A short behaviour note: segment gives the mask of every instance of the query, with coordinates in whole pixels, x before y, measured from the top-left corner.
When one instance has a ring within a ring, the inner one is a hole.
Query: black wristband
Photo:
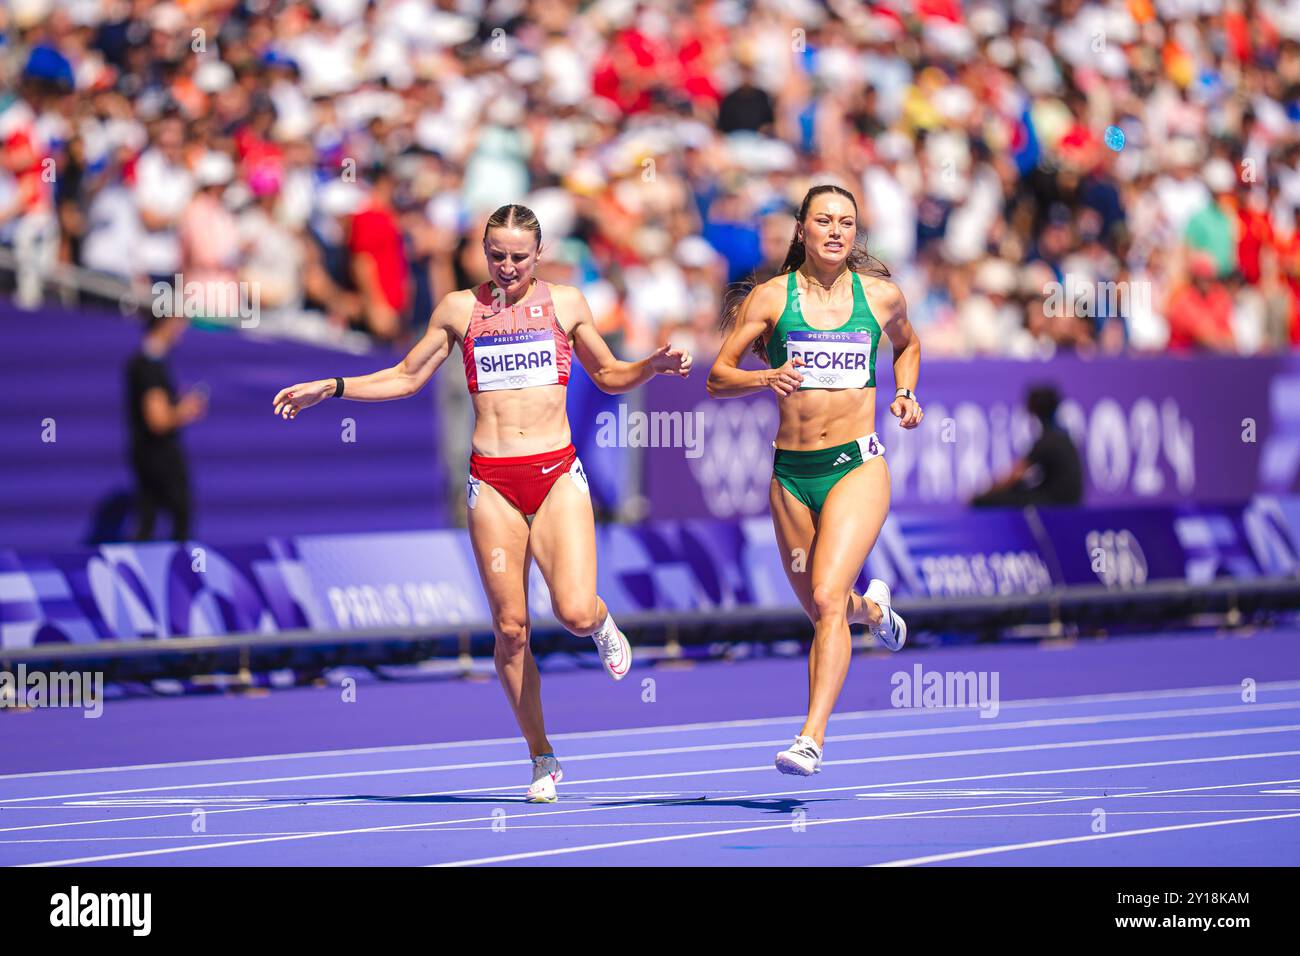
[[[344,390],[344,379],[341,377],[335,377],[335,388],[334,397],[338,398],[343,396]]]

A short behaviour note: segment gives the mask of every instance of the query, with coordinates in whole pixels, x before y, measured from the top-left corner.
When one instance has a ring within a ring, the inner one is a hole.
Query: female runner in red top
[[[688,376],[692,362],[690,354],[664,346],[647,358],[633,363],[617,360],[597,331],[586,299],[576,287],[546,284],[533,276],[541,241],[540,223],[528,208],[514,204],[500,207],[488,220],[483,243],[491,280],[474,289],[451,292],[436,306],[424,337],[399,364],[369,375],[296,384],[276,394],[274,412],[287,419],[331,396],[375,402],[408,397],[420,390],[459,343],[476,414],[467,487],[468,529],[493,620],[496,668],[533,759],[533,781],[526,798],[530,802],[554,802],[562,773],[544,729],[538,668],[529,648],[530,625],[526,590],[529,562],[535,559],[548,588],[555,616],[572,634],[593,636],[606,670],[617,680],[628,674],[631,648],[596,592],[596,555],[594,517],[585,475],[574,448],[566,412],[566,387],[574,353],[599,388],[611,394],[629,391],[658,374]]]

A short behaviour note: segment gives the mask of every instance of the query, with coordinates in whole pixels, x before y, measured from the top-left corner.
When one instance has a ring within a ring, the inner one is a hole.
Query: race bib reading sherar
[[[793,330],[787,334],[786,342],[788,359],[801,359],[802,388],[865,388],[872,379],[870,364],[874,337],[868,332],[833,332]]]
[[[474,359],[476,367],[478,391],[513,389],[555,384],[559,381],[554,332],[550,330],[539,330],[477,337],[474,342]]]

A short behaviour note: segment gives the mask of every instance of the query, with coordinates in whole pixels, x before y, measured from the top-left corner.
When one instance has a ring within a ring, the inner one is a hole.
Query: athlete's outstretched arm
[[[738,367],[741,359],[759,337],[771,334],[784,299],[767,285],[760,285],[750,291],[738,310],[736,322],[720,349],[706,384],[709,395],[714,398],[738,397],[771,388],[782,398],[800,388],[803,378],[790,361],[776,369],[743,370]]]
[[[898,287],[889,282],[886,287],[888,291],[884,302],[886,317],[883,330],[892,343],[894,352],[893,371],[896,388],[905,388],[915,393],[919,375],[921,345],[919,338],[908,320],[905,298]],[[899,426],[911,430],[919,425],[923,417],[921,406],[914,400],[897,396],[889,405],[891,413],[900,419]]]
[[[343,397],[351,400],[374,402],[410,397],[421,389],[449,354],[452,340],[450,318],[455,308],[451,303],[454,293],[445,297],[435,309],[424,336],[398,364],[367,375],[344,378]],[[333,378],[297,384],[281,390],[274,398],[274,413],[290,420],[300,412],[335,394],[336,384]]]
[[[575,351],[582,365],[599,389],[607,393],[615,394],[629,391],[643,384],[658,374],[689,376],[693,359],[688,352],[663,345],[646,359],[630,362],[617,359],[596,329],[589,306],[581,292],[571,287],[556,287],[564,300],[565,313],[576,318],[572,331]]]

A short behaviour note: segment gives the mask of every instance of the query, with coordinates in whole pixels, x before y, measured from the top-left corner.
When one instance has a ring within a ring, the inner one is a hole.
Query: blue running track
[[[782,776],[771,762],[799,729],[807,679],[803,660],[772,659],[639,668],[619,684],[591,665],[543,672],[548,728],[566,774],[554,805],[523,804],[530,766],[494,680],[362,682],[349,703],[335,686],[263,694],[110,700],[98,721],[64,710],[0,713],[0,865],[272,866],[665,865],[1294,865],[1300,861],[1300,632],[1269,629],[1243,636],[1176,635],[1053,645],[1000,645],[857,655],[828,738],[824,771],[810,779]],[[891,707],[894,674],[924,672],[998,675],[998,711]]]

